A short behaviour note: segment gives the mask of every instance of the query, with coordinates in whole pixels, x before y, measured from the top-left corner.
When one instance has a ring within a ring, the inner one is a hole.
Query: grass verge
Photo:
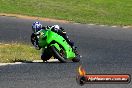
[[[38,59],[40,59],[40,51],[33,49],[35,48],[31,46],[31,45],[19,43],[15,43],[7,44],[1,43],[0,46],[0,63],[14,62],[19,61],[30,61]]]
[[[0,0],[0,13],[10,13],[26,15],[41,17],[48,18],[59,19],[71,21],[82,23],[91,23],[100,24],[119,25],[132,25],[132,0]]]

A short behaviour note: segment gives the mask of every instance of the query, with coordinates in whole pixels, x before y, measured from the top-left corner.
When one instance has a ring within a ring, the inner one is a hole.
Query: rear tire
[[[73,59],[71,60],[74,62],[79,62],[81,58],[77,50],[74,50],[76,54],[76,57]]]
[[[56,59],[57,58],[60,62],[65,63],[67,62],[67,59],[65,57],[61,56],[61,55],[58,51],[53,45],[51,48]]]
[[[74,62],[79,62],[80,61],[80,57],[78,56],[75,58],[71,60]]]

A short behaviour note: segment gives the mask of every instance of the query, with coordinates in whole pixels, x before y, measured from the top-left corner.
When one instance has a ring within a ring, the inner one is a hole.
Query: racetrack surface
[[[46,22],[42,22],[45,26],[48,25],[58,24],[64,28],[69,36],[71,40],[73,40],[78,48],[81,55],[83,56],[81,60],[82,65],[86,70],[88,74],[131,74],[132,76],[132,30],[130,29],[123,29],[119,27],[114,28],[110,27],[93,26],[85,24],[74,24],[66,23],[68,24],[60,23]],[[132,88],[132,83],[126,84],[87,84],[83,86],[80,87],[76,82],[76,75],[77,69],[80,63],[26,63],[24,64],[16,65],[0,66],[0,88],[82,88]],[[31,25],[34,20],[19,19],[14,17],[0,17],[0,42],[6,42],[8,43],[13,41],[17,41],[21,42],[30,43],[30,34],[32,33],[31,26]]]

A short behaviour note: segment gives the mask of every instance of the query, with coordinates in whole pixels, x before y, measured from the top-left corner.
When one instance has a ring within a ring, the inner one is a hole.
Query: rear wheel
[[[68,61],[66,57],[65,58],[65,53],[64,49],[61,49],[59,52],[53,45],[51,48],[54,54],[55,58],[57,58],[60,62],[64,63]]]
[[[76,54],[76,57],[73,59],[71,60],[74,62],[79,62],[80,60],[80,56],[77,50],[74,50]]]
[[[74,62],[79,62],[80,60],[80,56],[75,56],[77,57],[71,60]]]

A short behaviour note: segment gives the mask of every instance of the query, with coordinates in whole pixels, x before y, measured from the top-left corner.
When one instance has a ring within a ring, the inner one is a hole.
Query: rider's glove
[[[37,43],[38,42],[37,39],[34,43],[34,45],[35,49],[40,50],[41,49]]]
[[[35,48],[35,49],[40,50],[41,48],[38,44],[38,40],[37,36],[33,33],[32,32],[31,38],[31,42]]]
[[[63,34],[66,34],[66,32],[61,26],[60,28]]]

